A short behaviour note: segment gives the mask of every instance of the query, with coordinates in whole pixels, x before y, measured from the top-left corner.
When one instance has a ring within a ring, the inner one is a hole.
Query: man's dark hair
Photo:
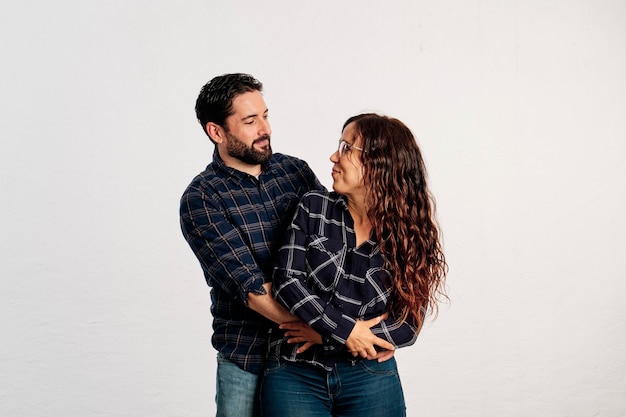
[[[233,99],[239,95],[247,92],[262,91],[262,83],[250,75],[241,73],[219,75],[214,78],[203,86],[197,99],[195,108],[197,118],[206,134],[210,137],[206,129],[207,123],[212,122],[220,126],[224,127],[226,118],[232,114]]]

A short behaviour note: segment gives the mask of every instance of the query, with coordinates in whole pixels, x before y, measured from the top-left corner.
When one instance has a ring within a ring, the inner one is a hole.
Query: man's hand
[[[300,321],[288,322],[280,324],[279,329],[286,330],[285,334],[288,343],[305,343],[297,349],[297,353],[301,353],[307,350],[315,344],[322,344],[323,341],[321,335],[314,330],[306,323]]]

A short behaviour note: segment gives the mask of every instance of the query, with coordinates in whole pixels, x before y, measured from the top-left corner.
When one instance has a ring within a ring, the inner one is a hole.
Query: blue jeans
[[[382,362],[363,360],[351,361],[346,359],[339,361],[330,373],[312,365],[290,362],[272,357],[268,359],[260,390],[261,414],[265,417],[314,417],[323,416],[344,417],[348,416],[361,417],[406,417],[406,410],[404,398],[395,358]]]
[[[258,405],[258,389],[259,375],[249,372],[243,370],[219,353],[217,359],[217,378],[216,393],[217,417],[255,417],[259,416]]]

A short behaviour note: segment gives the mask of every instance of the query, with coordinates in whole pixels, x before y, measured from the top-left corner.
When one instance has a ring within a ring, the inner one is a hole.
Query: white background
[[[361,111],[375,111],[400,118],[414,131],[425,154],[445,239],[452,304],[443,307],[439,319],[427,325],[415,345],[397,353],[410,416],[470,417],[501,416],[626,416],[626,193],[624,160],[626,128],[626,2],[606,0],[278,1],[5,0],[0,7],[0,179],[1,183],[0,414],[4,417],[83,416],[213,416],[215,353],[210,345],[209,293],[198,264],[178,230],[178,200],[188,182],[209,163],[213,148],[195,120],[193,107],[200,87],[213,76],[227,72],[249,72],[265,83],[265,99],[270,109],[274,150],[305,158],[327,187],[331,184],[329,155],[334,151],[344,119]]]

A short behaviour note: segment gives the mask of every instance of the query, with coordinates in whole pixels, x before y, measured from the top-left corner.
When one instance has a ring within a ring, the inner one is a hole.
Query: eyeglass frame
[[[350,152],[353,148],[360,151],[364,152],[363,148],[357,147],[356,145],[348,143],[348,142],[344,140],[340,140],[339,142],[338,149],[338,153],[339,157],[340,157],[344,156],[347,152]]]

